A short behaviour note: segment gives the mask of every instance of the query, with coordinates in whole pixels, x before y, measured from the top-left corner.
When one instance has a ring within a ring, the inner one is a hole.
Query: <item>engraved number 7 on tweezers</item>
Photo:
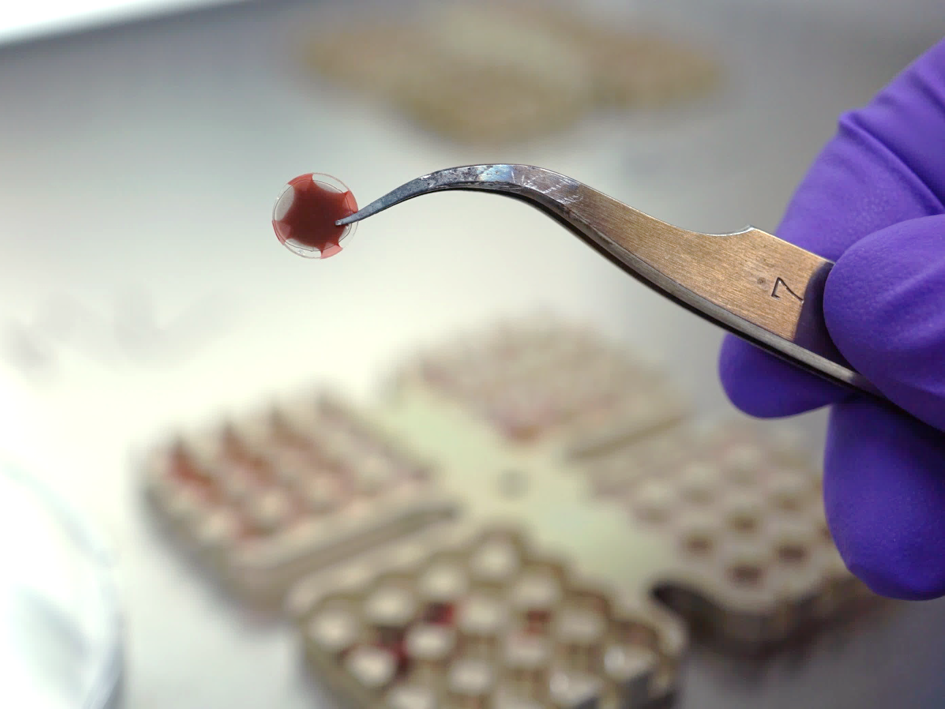
[[[336,224],[343,225],[359,221],[404,201],[430,192],[450,190],[481,190],[523,200],[553,218],[629,274],[685,308],[797,366],[836,383],[882,397],[880,393],[842,357],[827,333],[822,307],[824,284],[833,263],[754,227],[732,234],[709,235],[680,229],[653,218],[571,178],[546,169],[525,165],[493,164],[448,168],[410,181]]]

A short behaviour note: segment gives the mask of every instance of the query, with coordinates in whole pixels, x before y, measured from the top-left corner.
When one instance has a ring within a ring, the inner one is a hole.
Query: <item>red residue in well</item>
[[[181,445],[177,445],[172,448],[166,459],[166,473],[170,479],[193,490],[209,500],[217,499],[218,491],[214,482],[191,458]]]
[[[433,624],[451,626],[455,623],[456,610],[454,604],[442,604],[436,603],[428,611],[426,615],[426,622]]]
[[[335,222],[352,214],[358,210],[354,196],[350,191],[338,192],[323,186],[312,180],[313,174],[309,173],[295,178],[288,183],[294,192],[292,204],[281,219],[272,221],[277,236],[282,243],[291,241],[308,248],[320,251],[323,259],[338,253],[341,249],[339,242],[347,227],[336,226]]]

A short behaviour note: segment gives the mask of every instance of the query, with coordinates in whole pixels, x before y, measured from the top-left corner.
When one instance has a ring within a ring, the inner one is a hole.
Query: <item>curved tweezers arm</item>
[[[552,217],[627,273],[685,308],[793,364],[829,380],[879,396],[879,392],[844,360],[830,339],[823,318],[822,304],[824,284],[833,263],[753,227],[733,234],[711,235],[682,230],[653,218],[575,180],[546,169],[523,165],[498,164],[465,166],[438,171],[407,183],[336,224],[340,225],[356,222],[420,195],[447,190],[484,190],[523,200]]]

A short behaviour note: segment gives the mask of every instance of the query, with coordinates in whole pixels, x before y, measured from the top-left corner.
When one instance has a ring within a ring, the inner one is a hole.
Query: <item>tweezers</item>
[[[883,398],[882,394],[844,359],[828,335],[823,312],[823,287],[834,263],[753,227],[730,234],[706,234],[680,229],[649,216],[574,179],[540,167],[510,164],[456,166],[431,173],[406,183],[335,224],[341,226],[357,222],[413,198],[433,192],[453,190],[479,190],[515,198],[529,204],[552,218],[630,275],[682,307],[795,366],[842,386]]]

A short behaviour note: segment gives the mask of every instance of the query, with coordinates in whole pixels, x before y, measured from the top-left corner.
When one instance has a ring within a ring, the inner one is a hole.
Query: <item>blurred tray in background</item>
[[[796,438],[764,436],[746,421],[699,426],[688,419],[686,399],[662,372],[591,331],[547,316],[517,320],[467,335],[403,368],[378,410],[355,415],[343,405],[315,397],[222,424],[212,438],[186,436],[151,459],[146,469],[147,490],[157,512],[199,556],[202,566],[259,607],[287,598],[288,611],[300,626],[308,660],[351,706],[435,706],[451,701],[475,707],[513,699],[537,706],[650,706],[676,691],[678,666],[687,647],[683,625],[694,624],[719,644],[752,654],[768,651],[811,629],[851,616],[879,601],[849,574],[830,541],[811,455]],[[453,568],[428,594],[427,581],[448,560]],[[590,637],[570,639],[575,613]],[[627,653],[634,655],[633,671],[613,667]],[[482,613],[494,620],[480,627]]]
[[[684,104],[714,89],[721,69],[706,49],[656,30],[634,29],[588,17],[588,8],[537,0],[492,0],[485,2],[442,2],[377,13],[372,18],[353,10],[344,20],[330,14],[322,20],[311,19],[311,30],[300,42],[303,63],[319,78],[381,100],[386,107],[398,110],[424,129],[455,141],[486,147],[535,139],[574,128],[582,119],[603,111],[622,111]]]

